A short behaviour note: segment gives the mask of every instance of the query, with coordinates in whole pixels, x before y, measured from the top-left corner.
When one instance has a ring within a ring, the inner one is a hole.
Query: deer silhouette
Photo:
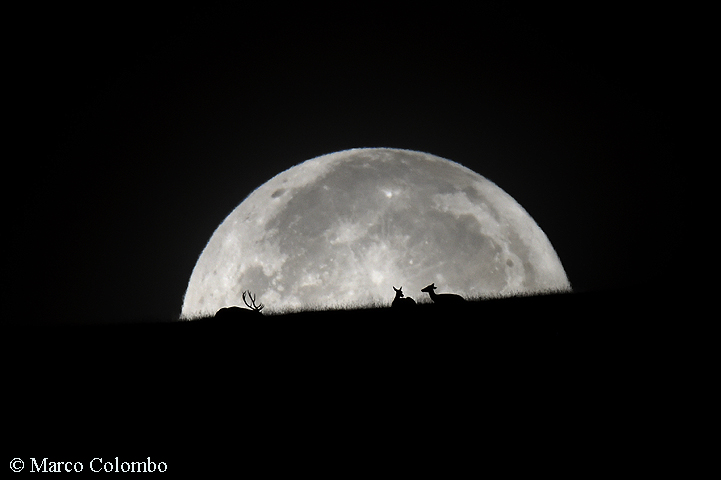
[[[464,303],[466,300],[459,295],[455,294],[437,294],[433,291],[438,288],[433,283],[420,290],[423,292],[427,292],[435,304],[446,305],[456,305]]]
[[[416,302],[410,297],[405,297],[402,291],[402,285],[398,290],[393,286],[395,293],[395,297],[392,303],[392,308],[407,308],[416,306]]]
[[[264,307],[263,303],[256,305],[256,296],[251,295],[250,291],[244,291],[242,294],[243,301],[248,308],[244,308],[236,306],[225,307],[218,310],[214,316],[215,319],[232,320],[242,318],[247,318],[250,316],[262,316],[261,311]],[[250,304],[246,298],[246,294],[250,300]]]

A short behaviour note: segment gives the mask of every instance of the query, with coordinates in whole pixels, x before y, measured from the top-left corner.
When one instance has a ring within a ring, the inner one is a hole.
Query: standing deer
[[[464,303],[466,300],[459,295],[455,294],[437,294],[433,291],[438,288],[433,283],[420,290],[423,292],[427,292],[435,304],[446,305],[456,305]]]
[[[244,308],[236,306],[226,307],[219,309],[214,316],[214,318],[232,320],[242,318],[253,317],[262,315],[261,311],[264,307],[263,303],[256,305],[256,297],[251,294],[250,291],[244,291],[242,294],[243,301],[248,308]],[[250,304],[246,298],[246,294],[250,300]]]
[[[395,293],[395,297],[392,303],[392,308],[405,308],[413,307],[417,304],[412,298],[408,297],[404,297],[402,290],[402,285],[398,290],[393,286]]]

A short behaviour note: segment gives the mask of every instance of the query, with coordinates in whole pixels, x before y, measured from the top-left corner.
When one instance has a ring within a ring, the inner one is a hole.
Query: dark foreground
[[[231,466],[241,475],[261,466],[268,472],[289,469],[298,473],[379,473],[379,462],[400,462],[393,471],[427,470],[446,475],[462,465],[482,469],[496,461],[512,470],[595,472],[615,470],[624,461],[666,462],[661,450],[675,424],[668,412],[668,386],[677,375],[683,339],[677,331],[678,321],[658,298],[639,292],[601,292],[475,302],[454,313],[427,304],[404,316],[390,309],[312,312],[260,318],[240,323],[209,319],[191,322],[9,329],[6,334],[5,391],[11,402],[5,437],[13,439],[12,457],[60,457],[64,459],[127,456],[129,461],[150,459],[168,463],[171,470],[213,473]]]

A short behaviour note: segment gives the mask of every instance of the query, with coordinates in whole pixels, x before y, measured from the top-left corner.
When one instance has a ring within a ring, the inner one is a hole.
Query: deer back
[[[412,307],[416,305],[416,303],[413,298],[407,297],[403,297],[401,298],[396,298],[392,303],[392,307],[395,308],[405,308]]]
[[[258,310],[254,310],[237,306],[232,306],[219,309],[214,316],[215,319],[224,320],[236,320],[240,319],[255,318],[263,315]]]
[[[466,301],[462,296],[455,294],[436,294],[434,300],[436,303],[449,304],[453,304],[462,303]]]

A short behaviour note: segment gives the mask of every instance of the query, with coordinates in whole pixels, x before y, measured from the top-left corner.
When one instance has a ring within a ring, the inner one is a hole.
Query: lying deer
[[[402,308],[415,307],[416,303],[413,299],[409,297],[405,297],[402,291],[402,285],[398,290],[393,286],[395,293],[395,297],[392,303],[392,308]]]
[[[423,292],[427,292],[435,304],[446,305],[457,305],[467,301],[459,295],[455,294],[437,294],[433,291],[438,288],[433,283],[420,290]]]
[[[244,308],[236,306],[226,307],[219,309],[214,316],[217,319],[233,319],[247,317],[249,314],[254,316],[258,315],[262,315],[261,311],[264,307],[263,303],[256,305],[256,297],[251,294],[250,291],[244,291],[242,294],[243,301],[248,308]],[[250,300],[250,304],[246,298],[246,294]]]

